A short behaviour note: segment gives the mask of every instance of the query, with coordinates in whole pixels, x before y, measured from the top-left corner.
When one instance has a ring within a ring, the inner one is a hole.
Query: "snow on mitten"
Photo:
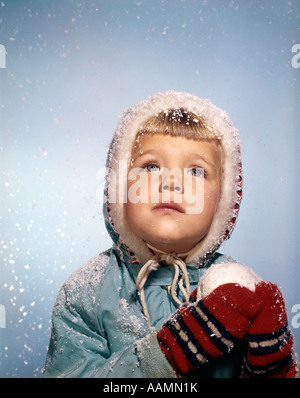
[[[247,337],[248,343],[248,348],[246,356],[246,365],[245,369],[247,377],[276,378],[295,378],[296,367],[293,349],[293,336],[288,326],[285,305],[282,295],[277,286],[269,282],[260,282],[256,288],[256,295],[262,301],[262,306],[261,310],[249,328]]]
[[[248,289],[237,284],[230,283],[220,286],[203,299],[197,302],[181,306],[173,315],[169,320],[167,320],[157,334],[158,341],[161,348],[175,371],[179,377],[185,377],[190,371],[212,362],[230,352],[233,348],[237,346],[244,337],[249,327],[250,322],[258,312],[260,307],[260,303],[256,296],[256,294]]]

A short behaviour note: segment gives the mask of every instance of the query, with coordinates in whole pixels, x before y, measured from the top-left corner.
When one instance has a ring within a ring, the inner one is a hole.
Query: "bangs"
[[[175,137],[177,136],[195,140],[205,140],[214,141],[220,144],[221,138],[220,134],[208,121],[192,112],[180,108],[178,109],[171,109],[163,111],[149,118],[139,130],[138,135],[145,134],[155,134],[170,135]]]

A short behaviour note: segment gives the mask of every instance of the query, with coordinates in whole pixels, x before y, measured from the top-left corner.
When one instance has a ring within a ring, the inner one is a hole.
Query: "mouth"
[[[157,205],[152,209],[155,211],[157,211],[169,213],[185,213],[185,212],[182,206],[181,207],[178,203],[172,202],[165,202]]]

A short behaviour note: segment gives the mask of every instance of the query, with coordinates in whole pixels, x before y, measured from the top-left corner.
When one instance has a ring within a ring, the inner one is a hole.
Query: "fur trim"
[[[230,235],[235,225],[235,221],[240,207],[242,188],[241,159],[241,146],[238,129],[234,128],[227,113],[214,105],[207,99],[201,99],[194,95],[171,90],[163,93],[157,93],[138,104],[129,108],[122,114],[115,132],[108,158],[108,177],[107,184],[110,222],[114,231],[119,237],[119,241],[128,248],[127,253],[133,251],[139,262],[144,263],[153,255],[149,249],[129,228],[125,219],[124,205],[120,203],[110,203],[109,198],[114,197],[113,187],[119,186],[119,177],[124,185],[129,165],[132,147],[137,133],[148,118],[164,110],[175,108],[184,108],[208,120],[220,134],[224,151],[223,174],[220,202],[210,229],[205,238],[191,250],[186,260],[187,263],[195,263],[203,266],[208,259]],[[127,167],[122,168],[123,175],[119,176],[119,163],[121,159]]]

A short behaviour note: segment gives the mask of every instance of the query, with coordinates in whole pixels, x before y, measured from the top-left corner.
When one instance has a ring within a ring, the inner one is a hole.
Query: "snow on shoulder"
[[[70,293],[72,292],[74,298],[84,290],[88,291],[89,295],[93,295],[93,291],[100,285],[104,277],[105,271],[109,263],[110,255],[110,249],[90,259],[89,261],[72,273],[62,287]]]

